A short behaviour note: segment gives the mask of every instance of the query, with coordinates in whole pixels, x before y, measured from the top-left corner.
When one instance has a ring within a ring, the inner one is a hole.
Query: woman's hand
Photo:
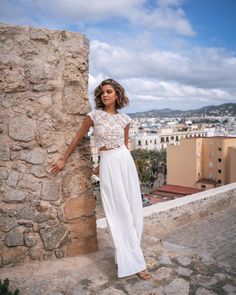
[[[58,160],[57,161],[53,166],[52,164],[50,172],[51,175],[55,175],[65,167],[66,161],[62,158]]]
[[[99,174],[99,165],[93,170],[93,174],[98,176]]]

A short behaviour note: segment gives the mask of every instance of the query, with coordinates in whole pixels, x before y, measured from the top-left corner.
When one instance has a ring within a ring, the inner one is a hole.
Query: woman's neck
[[[115,107],[113,106],[108,107],[110,106],[106,106],[105,108],[104,106],[104,111],[111,114],[115,114],[118,113]]]

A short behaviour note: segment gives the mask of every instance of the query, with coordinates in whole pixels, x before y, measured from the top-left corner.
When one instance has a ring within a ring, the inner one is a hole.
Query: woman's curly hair
[[[103,110],[104,106],[104,105],[101,99],[102,91],[102,87],[105,85],[111,85],[115,91],[116,93],[117,98],[116,103],[116,109],[120,109],[128,105],[129,101],[128,97],[125,95],[125,91],[123,87],[116,81],[112,79],[106,79],[99,84],[94,91],[95,107],[97,109],[102,108]]]

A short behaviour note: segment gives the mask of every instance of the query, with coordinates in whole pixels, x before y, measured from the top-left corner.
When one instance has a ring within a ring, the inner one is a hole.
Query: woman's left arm
[[[126,125],[126,127],[124,129],[124,142],[127,148],[128,148],[129,133],[129,130],[130,124]]]

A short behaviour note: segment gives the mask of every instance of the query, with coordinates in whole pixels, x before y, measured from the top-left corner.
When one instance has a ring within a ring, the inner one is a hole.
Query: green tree
[[[154,150],[136,149],[131,152],[132,155],[134,159],[138,173],[141,184],[148,187],[151,187],[156,179],[159,172],[162,172],[165,176],[166,172],[166,150],[159,150],[161,151]]]

